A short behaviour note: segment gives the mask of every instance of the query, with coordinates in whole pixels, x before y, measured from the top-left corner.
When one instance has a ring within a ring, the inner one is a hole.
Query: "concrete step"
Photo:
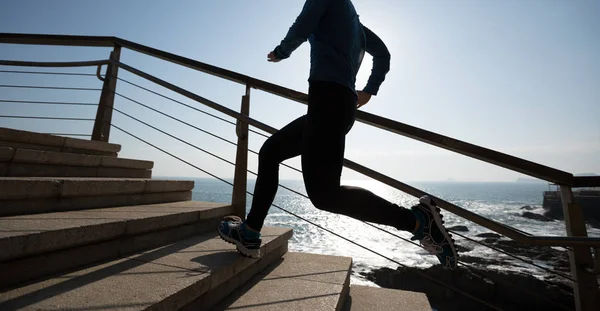
[[[194,182],[181,180],[132,179],[110,178],[34,178],[0,177],[0,216],[4,216],[86,209],[170,202],[190,200]]]
[[[352,259],[348,257],[331,256],[305,253],[297,253],[289,252],[281,260],[265,270],[239,289],[217,306],[214,310],[311,310],[315,311],[326,310],[342,310],[348,293],[352,263]]]
[[[232,246],[217,238],[214,232],[196,236],[162,247],[134,254],[127,257],[52,278],[36,283],[4,291],[0,295],[0,310],[177,310],[187,307],[197,310],[211,310],[215,304],[253,276],[281,257],[287,250],[287,243],[292,233],[290,229],[265,227],[263,231],[263,244],[260,251],[265,255],[259,259],[251,259],[239,255]]]
[[[0,287],[4,287],[72,268],[104,260],[113,259],[123,255],[169,243],[186,236],[208,230],[214,230],[222,217],[233,213],[233,206],[215,203],[188,201],[174,203],[110,208],[7,217],[0,217],[0,276]]]
[[[148,161],[119,158],[110,156],[98,156],[72,153],[0,147],[0,177],[100,177],[123,178],[150,178],[154,162]]]
[[[389,310],[406,311],[430,311],[432,310],[426,294],[422,293],[391,289],[352,285],[350,288],[349,296],[344,311],[385,311]]]
[[[75,153],[95,155],[116,156],[121,149],[120,145],[102,142],[58,136],[33,132],[0,127],[0,146],[26,149],[30,149],[51,151]]]

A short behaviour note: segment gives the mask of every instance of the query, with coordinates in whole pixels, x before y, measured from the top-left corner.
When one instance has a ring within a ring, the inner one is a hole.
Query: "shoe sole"
[[[256,259],[260,258],[260,249],[249,249],[244,246],[241,242],[231,238],[223,234],[222,234],[220,230],[217,230],[219,235],[222,240],[230,244],[236,245],[237,252],[244,256],[249,258]]]
[[[449,241],[450,246],[455,259],[455,266],[445,266],[452,270],[456,268],[458,264],[458,253],[456,249],[454,241],[449,233],[443,224],[442,216],[439,209],[433,200],[427,198],[428,202],[421,202],[428,206],[433,216],[435,222],[438,227],[447,241]]]

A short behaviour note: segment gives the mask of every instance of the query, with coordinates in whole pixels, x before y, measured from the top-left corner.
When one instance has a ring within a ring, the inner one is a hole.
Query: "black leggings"
[[[312,203],[319,209],[349,216],[356,219],[395,227],[400,230],[413,231],[415,226],[415,218],[411,211],[389,202],[362,188],[340,185],[345,143],[345,136],[351,128],[355,120],[356,104],[355,94],[348,88],[335,83],[314,81],[310,83],[307,114],[290,123],[269,138],[260,149],[258,175],[255,186],[252,206],[246,221],[248,227],[260,231],[278,189],[278,169],[281,162],[301,154],[303,177],[307,193]]]

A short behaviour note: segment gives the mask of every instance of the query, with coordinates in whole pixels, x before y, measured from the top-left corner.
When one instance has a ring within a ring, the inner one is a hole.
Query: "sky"
[[[557,0],[499,1],[457,0],[453,1],[355,0],[354,4],[362,22],[382,38],[391,53],[391,69],[378,94],[361,110],[572,173],[600,173],[600,17],[600,1],[561,1]],[[266,62],[266,56],[283,38],[303,6],[302,0],[218,1],[59,1],[3,0],[0,4],[0,32],[116,36],[304,92],[308,90],[309,44],[305,43],[286,60],[275,64]],[[387,132],[357,122],[347,138],[345,157],[402,181],[513,181],[524,175]],[[232,109],[239,109],[244,86],[124,49],[121,61]],[[233,178],[233,166],[115,112],[114,124],[220,177]],[[234,162],[236,147],[135,104],[118,95],[115,100],[115,107],[190,143]],[[236,140],[235,127],[120,81],[116,92],[230,140]],[[123,145],[121,156],[155,161],[154,176],[182,176],[199,177],[207,175],[114,128],[109,141]],[[107,59],[110,48],[48,47],[0,44],[0,60],[67,61]],[[250,116],[278,129],[306,112],[306,106],[252,89]],[[31,75],[0,72],[0,84],[9,84],[101,88],[101,81],[92,76]],[[0,102],[0,115],[19,115],[94,118],[96,108],[84,106],[48,106]],[[0,99],[71,101],[97,103],[100,92],[93,91],[32,90],[0,87]],[[91,134],[92,121],[51,121],[0,118],[0,126],[52,133]],[[211,109],[120,69],[120,77],[211,113]],[[367,56],[357,77],[357,89],[363,88],[371,71],[371,59]],[[34,70],[95,73],[96,67]],[[300,174],[286,168],[280,168],[281,179],[301,179]],[[252,133],[249,147],[257,152],[265,139]],[[343,179],[362,179],[366,177],[345,168]],[[249,154],[249,169],[256,172],[257,156]],[[33,70],[27,68],[0,66],[0,70]],[[297,158],[285,163],[300,168]]]

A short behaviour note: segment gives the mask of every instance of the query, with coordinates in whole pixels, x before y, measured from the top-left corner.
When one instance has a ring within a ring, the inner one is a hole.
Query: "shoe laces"
[[[424,238],[420,240],[420,245],[427,251],[432,254],[438,254],[443,253],[443,247],[432,241],[429,236],[425,236]]]

